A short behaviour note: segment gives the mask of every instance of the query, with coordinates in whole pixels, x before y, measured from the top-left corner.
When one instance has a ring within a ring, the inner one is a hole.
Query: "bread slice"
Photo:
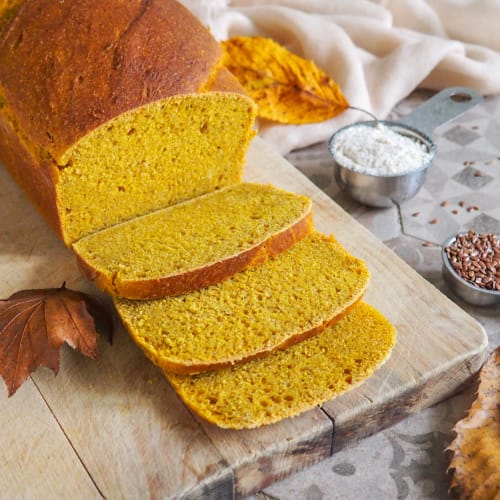
[[[279,350],[264,358],[251,361],[245,364],[195,375],[181,375],[165,372],[167,378],[185,404],[201,417],[221,427],[236,429],[252,428],[272,423],[308,410],[362,383],[388,358],[395,343],[396,333],[391,323],[371,306],[361,302],[346,317],[320,334],[283,350]]]
[[[259,264],[285,250],[311,232],[313,227],[311,203],[309,198],[291,193],[269,185],[244,183],[226,188],[100,231],[77,241],[73,246],[78,258],[80,268],[85,276],[95,282],[98,287],[112,295],[134,299],[151,299],[187,293],[219,282],[252,265]]]
[[[347,313],[352,306],[361,300],[369,281],[369,273],[364,263],[351,255],[334,239],[314,231],[288,250],[258,266],[243,271],[223,282],[185,295],[150,301],[133,301],[126,299],[115,299],[116,308],[131,336],[151,360],[165,370],[178,373],[194,373],[243,362],[294,343],[316,334]]]

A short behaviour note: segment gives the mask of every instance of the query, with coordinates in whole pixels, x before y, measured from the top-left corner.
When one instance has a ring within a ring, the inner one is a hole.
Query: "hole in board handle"
[[[466,102],[471,100],[472,98],[473,97],[469,94],[463,92],[459,92],[450,96],[450,99],[456,102]]]

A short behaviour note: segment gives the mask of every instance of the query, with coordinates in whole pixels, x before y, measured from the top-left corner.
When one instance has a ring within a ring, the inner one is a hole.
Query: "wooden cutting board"
[[[361,386],[317,408],[292,419],[251,431],[224,431],[193,416],[178,399],[156,367],[144,358],[115,318],[117,329],[112,346],[100,340],[98,361],[92,361],[67,348],[62,349],[60,374],[56,377],[47,369],[39,369],[10,399],[0,383],[0,490],[3,498],[97,498],[239,498],[326,457],[347,444],[392,425],[408,415],[452,395],[479,368],[486,354],[487,336],[479,324],[415,272],[287,162],[257,138],[249,154],[245,179],[273,184],[311,197],[314,202],[316,228],[334,235],[354,254],[366,260],[373,277],[365,299],[392,320],[398,332],[397,344],[388,362]],[[0,297],[5,298],[19,289],[57,287],[65,280],[68,287],[97,293],[78,273],[73,256],[51,232],[2,168],[0,174]]]

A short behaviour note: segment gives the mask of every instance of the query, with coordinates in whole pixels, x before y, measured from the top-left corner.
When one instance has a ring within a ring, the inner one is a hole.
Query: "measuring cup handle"
[[[434,129],[458,116],[477,104],[482,100],[482,96],[472,89],[465,87],[450,87],[443,90],[438,93],[407,115],[397,121],[421,131],[430,137],[433,135]]]

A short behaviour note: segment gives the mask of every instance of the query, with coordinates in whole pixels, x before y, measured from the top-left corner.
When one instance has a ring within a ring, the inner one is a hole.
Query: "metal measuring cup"
[[[365,205],[376,207],[389,207],[411,198],[418,192],[424,183],[427,171],[437,153],[437,147],[431,138],[435,128],[446,123],[460,115],[481,101],[482,96],[475,91],[465,87],[452,87],[442,90],[410,113],[397,121],[383,120],[374,120],[354,123],[338,130],[331,138],[328,144],[328,148],[333,159],[335,178],[340,188],[347,192],[355,200]],[[367,126],[376,127],[379,123],[390,128],[395,132],[408,137],[423,144],[429,155],[429,159],[418,168],[401,174],[393,175],[359,172],[342,163],[335,153],[335,143],[342,132],[351,127]]]

